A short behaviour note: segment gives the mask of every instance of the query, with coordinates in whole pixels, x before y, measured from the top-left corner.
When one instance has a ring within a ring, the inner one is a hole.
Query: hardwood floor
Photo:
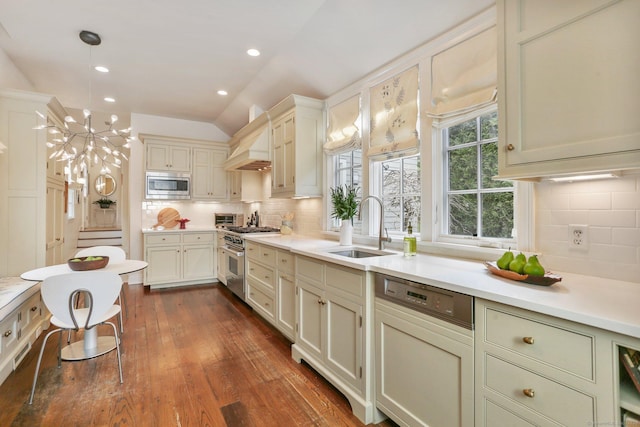
[[[63,362],[61,369],[56,368],[57,336],[50,337],[45,351],[33,405],[27,404],[38,354],[44,337],[43,333],[19,367],[0,387],[0,426],[291,426],[362,426],[352,413],[348,401],[308,365],[295,363],[290,354],[290,342],[237,299],[224,286],[212,285],[155,291],[137,285],[126,288],[128,313],[121,343],[124,384],[119,384],[115,352],[90,360],[78,362]],[[390,420],[378,426],[395,426]]]

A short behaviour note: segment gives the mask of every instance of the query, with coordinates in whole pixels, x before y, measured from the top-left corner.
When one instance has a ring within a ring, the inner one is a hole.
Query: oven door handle
[[[226,246],[222,246],[221,249],[223,252],[229,255],[239,257],[243,257],[244,255],[244,251],[235,251],[231,249]]]

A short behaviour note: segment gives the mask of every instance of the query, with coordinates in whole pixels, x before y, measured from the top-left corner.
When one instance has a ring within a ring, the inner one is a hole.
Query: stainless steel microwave
[[[180,173],[146,172],[146,199],[161,199],[165,200],[190,199],[190,194],[191,188],[190,183],[191,179],[190,174]]]

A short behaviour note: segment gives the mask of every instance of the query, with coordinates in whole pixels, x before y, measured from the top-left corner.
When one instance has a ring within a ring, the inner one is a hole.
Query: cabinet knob
[[[528,397],[530,398],[534,398],[535,394],[535,391],[533,389],[529,389],[523,389],[523,394]]]
[[[506,148],[507,148],[508,151],[513,151],[515,148],[513,144],[508,144]]]
[[[36,306],[32,306],[34,307],[31,307],[30,311],[33,312],[34,312],[39,308]]]
[[[534,338],[532,337],[523,337],[523,342],[530,345],[534,344]]]
[[[8,337],[12,334],[12,330],[9,330],[4,333],[4,337]]]

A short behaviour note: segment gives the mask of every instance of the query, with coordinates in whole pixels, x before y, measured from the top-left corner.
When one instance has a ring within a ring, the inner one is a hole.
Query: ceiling
[[[266,110],[291,93],[324,99],[401,55],[494,5],[494,0],[223,0],[1,0],[0,8],[0,47],[28,80],[34,91],[55,95],[66,108],[85,108],[117,114],[139,113],[212,123],[230,136],[248,122],[251,105]],[[99,46],[89,47],[77,37],[82,29],[97,32],[103,40]],[[92,71],[91,65],[108,65],[110,72],[105,74]],[[248,48],[258,48],[262,54],[256,58],[245,54]],[[117,102],[109,104],[101,99],[111,95]],[[219,88],[228,91],[228,96],[217,95]]]

